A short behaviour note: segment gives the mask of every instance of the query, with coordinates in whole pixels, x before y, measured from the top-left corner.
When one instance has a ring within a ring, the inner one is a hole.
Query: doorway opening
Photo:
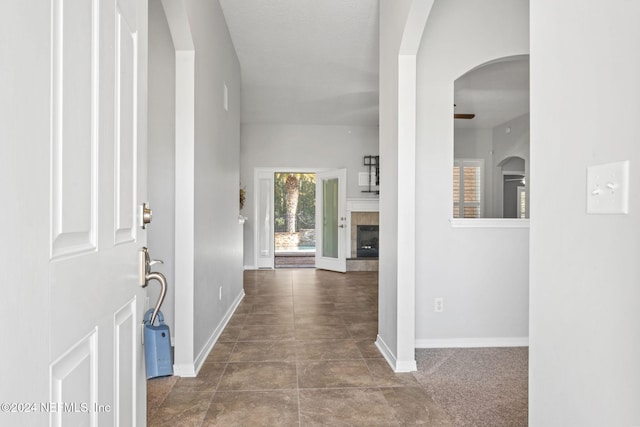
[[[275,268],[315,268],[316,242],[316,230],[315,226],[316,214],[316,173],[288,172],[275,172],[274,177],[274,245]]]

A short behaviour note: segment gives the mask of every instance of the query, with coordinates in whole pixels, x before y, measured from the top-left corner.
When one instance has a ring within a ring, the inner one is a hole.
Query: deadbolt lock
[[[146,229],[147,224],[151,223],[153,217],[153,213],[151,209],[149,207],[148,203],[144,202],[142,206],[141,221],[141,225],[142,229]]]

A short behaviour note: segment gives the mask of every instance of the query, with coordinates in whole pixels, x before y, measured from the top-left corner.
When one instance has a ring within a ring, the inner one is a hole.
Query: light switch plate
[[[618,162],[592,166],[587,168],[587,214],[628,214],[629,174],[629,161]]]

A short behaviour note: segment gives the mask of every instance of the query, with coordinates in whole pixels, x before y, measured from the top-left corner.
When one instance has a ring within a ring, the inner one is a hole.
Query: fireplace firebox
[[[378,258],[379,240],[379,225],[357,225],[357,247],[356,254],[358,258]]]

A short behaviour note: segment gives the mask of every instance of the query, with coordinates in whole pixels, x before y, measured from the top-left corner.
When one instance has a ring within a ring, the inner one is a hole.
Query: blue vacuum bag
[[[146,369],[147,379],[158,377],[173,375],[173,362],[170,338],[170,331],[168,325],[165,324],[163,315],[161,311],[157,311],[158,326],[151,324],[153,309],[149,309],[145,314],[144,319],[144,342]]]

